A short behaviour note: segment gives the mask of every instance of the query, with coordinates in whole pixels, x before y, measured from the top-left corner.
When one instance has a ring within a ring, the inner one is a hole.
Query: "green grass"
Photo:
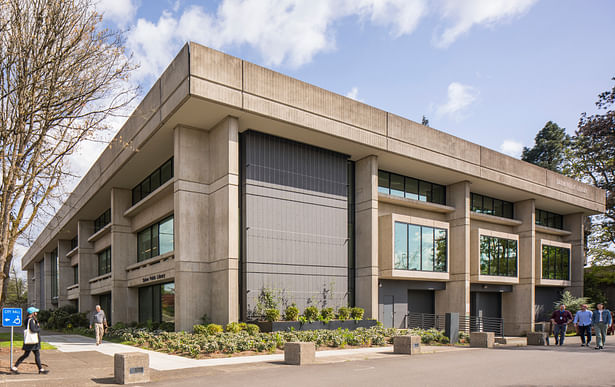
[[[13,342],[14,348],[21,348],[23,344],[23,329],[18,329],[14,331]],[[10,333],[6,332],[2,332],[4,333],[0,333],[0,348],[10,348]],[[42,342],[41,347],[42,350],[53,349],[57,348],[45,342]]]

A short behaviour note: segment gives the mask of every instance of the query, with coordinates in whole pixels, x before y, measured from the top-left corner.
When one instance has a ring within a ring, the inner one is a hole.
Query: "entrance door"
[[[427,329],[436,327],[435,310],[435,294],[433,290],[408,290],[408,313],[407,322],[408,328],[416,328]]]
[[[471,315],[473,316],[492,317],[501,318],[501,293],[497,292],[471,292]]]
[[[394,327],[394,298],[392,295],[388,296],[389,295],[384,295],[383,310],[383,323],[384,327],[389,328]]]

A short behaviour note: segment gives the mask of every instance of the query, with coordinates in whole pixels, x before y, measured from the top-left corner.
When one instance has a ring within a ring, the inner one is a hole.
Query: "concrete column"
[[[378,190],[378,158],[372,155],[359,160],[355,164],[355,213],[356,235],[356,266],[355,289],[355,306],[365,308],[365,318],[378,318]]]
[[[584,275],[584,266],[586,262],[584,239],[584,226],[585,216],[581,213],[577,213],[564,216],[563,223],[564,229],[570,231],[572,234],[564,238],[564,242],[567,242],[571,244],[571,260],[570,264],[571,274],[571,287],[567,289],[576,297],[583,297]]]
[[[43,287],[44,285],[45,307],[47,309],[54,309],[57,307],[57,303],[52,300],[51,293],[52,282],[51,269],[51,253],[43,253],[44,259],[44,280]]]
[[[227,117],[212,129],[209,134],[209,183],[210,187],[209,204],[209,224],[213,229],[209,234],[210,239],[209,248],[211,271],[210,277],[211,309],[210,315],[213,321],[224,323],[238,321],[239,317],[239,172],[239,146],[238,119],[233,117]]]
[[[73,270],[70,264],[70,259],[65,256],[71,249],[71,244],[70,240],[59,240],[58,243],[59,274],[58,293],[58,306],[60,307],[71,304],[67,298],[67,287],[73,284]]]
[[[28,272],[28,303],[35,306],[40,309],[44,309],[43,300],[40,299],[40,287],[41,283],[40,278],[41,278],[40,267],[40,262],[35,262],[32,264],[33,268],[31,269],[32,273],[32,279],[30,282],[30,269]]]
[[[504,320],[504,334],[515,336],[522,335],[533,331],[535,316],[534,304],[535,302],[535,285],[536,281],[535,262],[537,252],[535,250],[535,201],[532,199],[514,203],[514,210],[515,218],[524,222],[513,230],[519,235],[518,254],[518,274],[519,284],[513,286],[513,292],[502,294],[502,316]]]
[[[205,130],[181,127],[175,127],[174,132],[174,223],[175,243],[174,247],[175,257],[175,330],[189,330],[205,312],[211,317],[210,280],[208,273],[208,267],[210,232],[214,227],[209,226],[209,188],[207,184],[209,173],[209,133]]]
[[[132,263],[136,263],[137,251],[137,246],[136,236],[131,231],[130,220],[125,218],[123,214],[132,204],[132,194],[130,189],[111,188],[111,249],[112,263],[111,267],[112,277],[112,281],[111,314],[113,321],[119,321],[128,322],[135,320],[135,316],[138,316],[138,299],[135,299],[133,291],[129,293],[127,288],[126,267]]]
[[[97,276],[97,257],[94,253],[93,245],[88,242],[88,238],[94,233],[94,226],[93,221],[85,220],[78,220],[78,256],[79,296],[79,312],[92,312],[96,303],[91,294],[89,280]]]
[[[447,282],[445,290],[436,291],[436,314],[449,313],[458,313],[462,316],[470,315],[470,195],[470,182],[464,181],[447,186],[447,205],[454,207],[455,211],[448,216],[450,226],[449,233],[449,282]]]

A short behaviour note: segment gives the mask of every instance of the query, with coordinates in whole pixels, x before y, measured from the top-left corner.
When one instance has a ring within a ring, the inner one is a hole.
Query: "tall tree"
[[[615,264],[615,254],[613,250],[615,243],[615,85],[612,89],[599,94],[596,104],[598,110],[596,114],[590,115],[582,113],[575,136],[573,137],[569,154],[571,162],[567,168],[567,173],[575,177],[585,180],[606,191],[606,213],[602,216],[592,217],[592,232],[590,236],[590,255],[596,262],[609,263]]]
[[[96,135],[98,131],[107,129],[108,119],[122,110],[135,97],[135,89],[128,86],[127,77],[134,67],[125,55],[121,32],[101,28],[102,16],[96,13],[92,0],[0,0],[0,163],[2,175],[0,185],[0,303],[4,303],[14,247],[19,238],[23,237],[69,175],[67,160],[79,142]]]
[[[565,150],[569,144],[570,138],[565,132],[565,129],[560,127],[552,121],[548,121],[543,128],[537,134],[535,138],[535,145],[531,148],[523,147],[522,160],[529,162],[534,164],[557,172],[561,172],[565,158]]]

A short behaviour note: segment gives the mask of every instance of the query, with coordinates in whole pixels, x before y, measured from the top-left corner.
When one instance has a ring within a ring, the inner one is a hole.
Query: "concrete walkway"
[[[150,368],[160,371],[174,370],[198,367],[205,367],[266,362],[280,362],[284,360],[284,354],[268,354],[248,356],[239,356],[209,359],[195,359],[148,350],[126,345],[103,341],[102,345],[96,346],[93,338],[76,335],[69,335],[56,334],[44,336],[43,340],[53,345],[61,352],[69,353],[91,351],[95,351],[112,357],[115,353],[130,352],[141,352],[149,354]],[[320,350],[316,352],[316,360],[341,357],[346,360],[360,356],[380,354],[392,354],[392,346],[374,347],[352,349],[330,350]],[[469,348],[444,346],[422,346],[422,353],[446,352],[464,350],[469,350]]]

